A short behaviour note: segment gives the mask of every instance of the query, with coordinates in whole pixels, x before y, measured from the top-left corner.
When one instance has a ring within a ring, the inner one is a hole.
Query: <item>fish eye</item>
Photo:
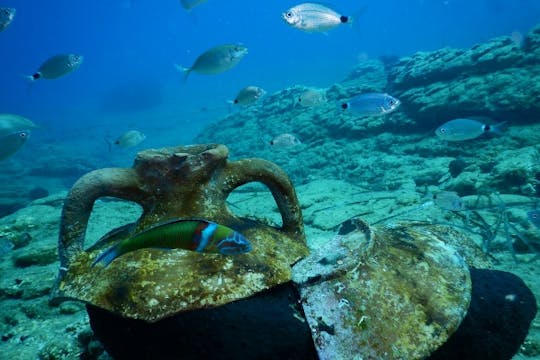
[[[531,218],[536,219],[538,218],[538,214],[537,213],[533,213],[532,215],[531,213]]]
[[[292,12],[288,12],[284,15],[288,18],[290,18],[294,15],[293,14]]]
[[[21,132],[20,134],[19,132],[19,137],[22,138],[26,138],[27,137],[27,133],[23,132]]]
[[[447,131],[447,129],[445,128],[441,128],[440,131],[442,133],[446,133]]]

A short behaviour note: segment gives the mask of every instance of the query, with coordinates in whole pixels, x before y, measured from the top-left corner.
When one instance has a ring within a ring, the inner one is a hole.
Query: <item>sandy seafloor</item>
[[[35,202],[14,214],[2,219],[0,231],[4,234],[8,231],[14,233],[28,233],[32,239],[30,244],[3,256],[0,262],[2,277],[0,281],[0,304],[1,328],[0,357],[7,359],[78,359],[81,353],[92,354],[101,359],[108,359],[106,354],[99,355],[102,349],[93,337],[83,304],[68,301],[59,307],[49,307],[48,295],[57,272],[56,248],[61,199],[65,194],[61,193]],[[296,189],[304,210],[307,236],[311,247],[332,238],[336,224],[354,214],[364,212],[368,209],[373,212],[364,217],[371,221],[380,218],[393,209],[402,209],[403,202],[414,201],[418,195],[414,193],[387,191],[366,194],[360,187],[339,180],[315,180]],[[108,230],[116,226],[134,220],[140,212],[136,206],[118,201],[98,201],[91,219],[87,237],[88,244],[94,242]],[[521,277],[533,291],[536,297],[540,297],[540,272],[538,261],[530,262],[531,255],[519,255],[517,264],[503,247],[494,253],[496,260],[494,268],[512,272]],[[280,218],[270,195],[262,189],[256,192],[243,192],[231,195],[230,201],[244,210],[234,208],[237,213],[263,214],[276,222]],[[514,359],[531,359],[540,358],[540,317],[536,316],[522,352]],[[444,211],[430,209],[428,214],[414,211],[407,217],[419,219],[445,217]],[[340,206],[352,199],[360,203],[348,207]]]
[[[507,238],[501,227],[491,245],[490,258],[494,268],[512,272],[524,280],[538,299],[540,295],[540,259],[518,240],[521,235],[540,251],[540,230],[527,221],[526,212],[536,206],[540,177],[540,126],[537,122],[538,105],[533,103],[520,120],[516,113],[507,131],[502,136],[484,137],[456,145],[442,142],[429,131],[420,131],[416,120],[430,117],[429,107],[421,107],[414,89],[431,87],[431,98],[436,98],[438,80],[434,74],[432,83],[399,88],[404,108],[389,117],[369,118],[361,121],[336,115],[336,104],[325,104],[319,109],[290,107],[290,101],[303,87],[294,87],[269,96],[261,105],[237,111],[223,120],[219,119],[196,138],[196,142],[222,142],[229,146],[232,158],[258,156],[275,162],[289,173],[295,185],[303,212],[309,247],[316,248],[331,238],[342,221],[359,214],[371,224],[393,215],[388,221],[417,220],[446,224],[462,230],[478,246],[482,246],[481,226],[467,220],[465,215],[476,209],[491,229],[502,211],[514,227]],[[0,219],[0,239],[14,243],[15,248],[0,256],[0,359],[109,359],[93,336],[83,304],[69,301],[56,308],[48,306],[48,296],[58,271],[57,248],[60,214],[66,190],[60,190]],[[141,211],[134,204],[108,199],[96,201],[86,236],[86,246],[90,245],[111,229],[137,219]],[[279,224],[279,214],[270,193],[258,185],[246,185],[242,190],[233,192],[228,200],[231,210],[240,215],[266,218]],[[374,80],[369,75],[359,80],[350,77],[340,84],[329,86],[329,102],[336,98],[349,96],[353,91],[381,91],[387,87],[386,81]],[[454,212],[425,204],[431,192],[453,190],[465,196],[466,212]],[[515,359],[540,359],[540,315],[531,324],[529,335]],[[303,144],[292,149],[276,149],[264,144],[270,138],[284,132],[292,132],[300,137]],[[478,109],[484,106],[491,115],[496,113],[498,103],[489,101],[490,87],[470,90],[487,98],[486,103],[468,105]],[[449,176],[449,163],[459,157],[466,163],[460,174]],[[456,108],[467,110],[467,101],[458,99],[447,109],[449,117],[457,117]],[[503,41],[485,45],[483,52],[494,52],[509,44]],[[489,75],[504,77],[502,73],[512,65],[502,62]],[[383,64],[368,63],[363,69],[373,68],[387,80]],[[474,200],[491,195],[493,206],[479,206]],[[512,107],[501,101],[506,116],[512,115]],[[436,119],[426,125],[429,129],[442,118],[439,113]],[[451,77],[445,76],[446,84],[438,87],[453,86]],[[395,122],[408,124],[416,130],[409,131]],[[539,47],[524,49],[524,57]],[[499,193],[504,205],[495,200],[494,193]],[[353,75],[363,74],[361,67]],[[473,75],[460,81],[475,79]],[[534,96],[537,87],[530,91]],[[517,76],[511,82],[518,83]]]

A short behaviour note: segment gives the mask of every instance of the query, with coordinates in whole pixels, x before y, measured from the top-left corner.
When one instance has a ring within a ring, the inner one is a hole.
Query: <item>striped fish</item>
[[[217,253],[225,255],[234,255],[249,252],[251,249],[251,245],[247,239],[241,234],[228,227],[204,220],[196,219],[176,219],[171,221],[156,225],[150,228],[121,241],[106,250],[97,257],[92,265],[101,264],[106,267],[117,258],[129,252],[145,248],[176,249],[183,249],[198,252],[213,253]]]

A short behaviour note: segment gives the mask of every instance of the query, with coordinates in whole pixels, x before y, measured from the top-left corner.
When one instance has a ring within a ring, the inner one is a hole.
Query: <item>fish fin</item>
[[[350,25],[357,34],[360,34],[360,31],[358,25],[361,23],[357,20],[364,15],[367,10],[368,6],[364,4],[364,6],[357,10],[350,16],[347,17],[347,21],[346,24]]]
[[[499,135],[501,135],[507,130],[508,126],[507,120],[493,125],[489,125],[489,132],[492,133]]]
[[[106,267],[120,255],[118,249],[118,244],[116,244],[103,252],[96,258],[92,264],[92,267],[99,263]]]
[[[108,146],[108,151],[109,153],[112,152],[112,143],[106,135],[104,138],[105,143],[106,142]]]
[[[493,119],[487,116],[468,116],[465,118],[478,121],[485,124],[489,124],[493,123]]]
[[[37,80],[41,78],[41,73],[39,72],[37,72],[32,75],[24,75],[26,74],[21,75],[24,79],[31,83],[32,83]]]
[[[232,100],[227,100],[226,102],[228,106],[227,105],[228,110],[228,114],[231,114],[234,108],[235,104],[236,103]]]
[[[174,64],[176,70],[179,72],[184,74],[184,82],[186,82],[188,77],[192,70],[191,68],[187,68],[180,66],[182,65]]]

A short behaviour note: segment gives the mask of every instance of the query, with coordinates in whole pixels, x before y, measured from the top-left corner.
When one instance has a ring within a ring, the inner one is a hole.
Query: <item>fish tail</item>
[[[41,74],[38,72],[32,75],[22,75],[22,77],[31,83],[32,83],[37,80],[41,78]]]
[[[508,127],[508,123],[507,121],[503,121],[494,125],[491,125],[489,130],[495,134],[500,135],[501,135],[506,131]]]
[[[92,264],[92,267],[99,263],[106,267],[120,255],[119,248],[118,244],[111,247],[103,252],[96,258]]]
[[[112,144],[110,140],[106,137],[104,137],[104,141],[107,143],[108,147],[109,154],[111,151],[112,153]]]
[[[176,70],[179,72],[184,74],[184,82],[188,80],[187,79],[192,70],[191,68],[187,68],[180,66],[182,65],[174,64]]]
[[[367,10],[367,5],[364,5],[364,6],[357,10],[351,15],[345,17],[346,19],[345,23],[352,26],[352,27],[355,31],[355,32],[359,33],[360,31],[358,27],[359,22],[358,21],[359,18],[364,15],[364,14]],[[343,24],[343,15],[340,20],[341,20]]]

